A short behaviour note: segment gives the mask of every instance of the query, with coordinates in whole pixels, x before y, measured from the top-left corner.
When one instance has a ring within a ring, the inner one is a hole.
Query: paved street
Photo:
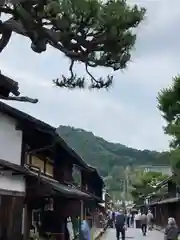
[[[142,234],[140,230],[140,229],[129,228],[126,232],[126,239],[139,240],[164,240],[164,237],[162,233],[158,231],[153,230],[152,232],[148,232],[147,235],[148,236],[142,236]],[[103,240],[116,240],[116,234],[115,229],[108,229],[106,233],[104,235],[102,239]]]

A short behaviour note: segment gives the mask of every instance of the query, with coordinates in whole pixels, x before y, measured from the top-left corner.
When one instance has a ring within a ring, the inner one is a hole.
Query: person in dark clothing
[[[130,219],[131,225],[132,226],[134,226],[134,213],[131,213]]]
[[[127,215],[127,226],[129,229],[130,225],[130,212],[128,212]]]
[[[142,228],[143,237],[144,236],[146,236],[147,230],[147,224],[142,224],[141,228]]]
[[[115,222],[115,211],[112,212],[112,225],[114,225]],[[112,227],[113,227],[113,226]]]
[[[120,238],[120,234],[121,234],[122,240],[125,240],[125,233],[126,227],[125,222],[126,224],[126,218],[122,211],[120,211],[116,216],[115,220],[116,234],[117,240],[121,239]]]

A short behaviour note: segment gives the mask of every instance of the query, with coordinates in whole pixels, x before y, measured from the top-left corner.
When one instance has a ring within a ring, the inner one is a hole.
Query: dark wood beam
[[[22,173],[14,172],[11,174],[14,176],[18,176],[22,175]]]
[[[45,146],[41,148],[30,150],[29,149],[28,153],[31,154],[39,153],[46,150],[50,150],[53,146],[53,144],[52,144]]]
[[[16,191],[6,190],[0,189],[0,195],[12,196],[16,196],[23,197],[25,196],[25,192],[20,192]]]

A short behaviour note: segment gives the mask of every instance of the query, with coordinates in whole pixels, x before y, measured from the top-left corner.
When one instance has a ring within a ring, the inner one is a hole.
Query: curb
[[[106,225],[94,239],[95,240],[99,240],[103,235],[104,234],[108,227],[108,225]]]

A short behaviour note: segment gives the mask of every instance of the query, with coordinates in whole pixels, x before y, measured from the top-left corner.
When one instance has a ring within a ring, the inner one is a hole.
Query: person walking
[[[150,210],[148,210],[147,218],[147,222],[148,230],[150,230],[151,231],[153,227],[153,221],[154,217]]]
[[[116,211],[114,209],[112,213],[113,226],[114,228],[115,221]]]
[[[130,215],[131,217],[129,210],[127,213],[127,226],[129,229],[130,225]]]
[[[141,229],[144,237],[145,235],[146,237],[147,229],[147,215],[144,213],[143,212],[140,218],[141,225]]]
[[[134,227],[134,219],[135,213],[133,212],[131,212],[131,218],[130,216],[131,220],[131,227]]]
[[[134,218],[135,222],[135,228],[140,228],[140,221],[141,215],[141,211],[139,210],[137,214],[136,213]]]
[[[122,240],[125,240],[126,223],[126,219],[125,215],[124,215],[122,210],[118,211],[120,212],[116,212],[115,224],[116,230],[116,234],[117,240],[121,239],[120,238],[120,233],[121,235]]]
[[[64,239],[66,240],[70,240],[70,233],[67,225],[68,223],[67,224],[67,219],[65,219],[64,224]]]
[[[168,223],[165,229],[165,233],[164,238],[166,240],[178,240],[178,228],[176,224],[176,222],[174,218],[170,217],[169,219],[168,217]]]
[[[109,227],[112,228],[114,227],[115,215],[115,214],[114,210],[111,210],[109,216]]]
[[[112,221],[111,215],[111,211],[109,210],[108,209],[107,213],[108,227],[111,227]]]

